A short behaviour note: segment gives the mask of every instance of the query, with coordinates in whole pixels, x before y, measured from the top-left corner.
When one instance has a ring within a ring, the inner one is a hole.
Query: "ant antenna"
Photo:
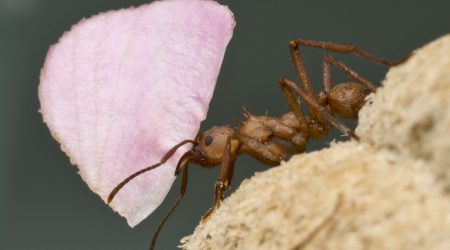
[[[158,167],[165,163],[176,151],[179,148],[184,145],[188,143],[191,143],[195,145],[198,143],[192,140],[184,140],[173,147],[164,155],[160,162],[154,165],[147,167],[136,172],[128,177],[120,183],[112,190],[107,199],[107,203],[110,204],[118,192],[129,182],[136,177],[142,174]]]
[[[158,226],[158,227],[152,238],[149,250],[154,250],[155,248],[156,241],[158,237],[161,230],[165,224],[168,219],[180,203],[183,198],[186,191],[188,179],[188,165],[187,165],[190,160],[196,158],[197,156],[192,151],[188,151],[181,157],[178,163],[176,168],[175,175],[177,175],[183,170],[181,187],[179,195],[175,202],[174,202],[169,210],[165,215],[163,219]]]

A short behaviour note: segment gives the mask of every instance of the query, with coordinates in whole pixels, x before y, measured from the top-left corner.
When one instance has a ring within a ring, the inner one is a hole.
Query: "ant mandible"
[[[392,62],[371,54],[353,45],[298,39],[289,42],[290,53],[301,87],[287,78],[279,78],[278,82],[290,107],[291,111],[277,118],[266,115],[256,116],[244,109],[244,115],[246,119],[235,129],[225,126],[216,126],[202,133],[198,134],[195,140],[184,140],[169,150],[159,163],[143,169],[131,175],[115,187],[110,194],[107,200],[109,204],[121,188],[137,176],[163,165],[175,152],[178,148],[188,143],[193,143],[192,149],[183,154],[178,162],[174,175],[178,176],[183,171],[180,194],[159,225],[151,241],[150,249],[154,249],[156,241],[162,227],[183,198],[186,191],[188,176],[188,164],[194,164],[206,168],[211,168],[220,164],[220,173],[215,185],[213,206],[202,216],[202,221],[206,220],[214,210],[219,207],[225,192],[230,186],[233,175],[235,160],[239,154],[248,154],[265,164],[272,166],[279,165],[281,161],[286,160],[288,152],[304,152],[309,138],[318,139],[326,135],[330,130],[332,125],[355,140],[359,140],[358,136],[343,124],[334,119],[334,113],[349,119],[357,119],[358,113],[365,102],[365,97],[376,90],[375,85],[330,55],[325,56],[323,62],[323,89],[318,95],[314,94],[305,66],[300,46],[312,47],[334,52],[352,54],[389,67],[398,65],[406,60],[409,55],[398,61]],[[332,85],[330,65],[334,65],[354,81]],[[300,102],[295,95],[305,102],[310,113],[306,116],[300,107]],[[274,138],[288,141],[292,144],[289,148],[274,141]]]

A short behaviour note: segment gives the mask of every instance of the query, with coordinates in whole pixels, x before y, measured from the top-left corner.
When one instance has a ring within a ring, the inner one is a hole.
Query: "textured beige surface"
[[[394,151],[403,156],[425,161],[442,177],[446,177],[450,185],[449,175],[450,167],[450,42],[450,34],[440,38],[418,50],[406,63],[389,71],[383,85],[372,99],[372,104],[364,107],[361,111],[359,125],[356,131],[364,140],[374,146],[387,148]]]
[[[198,226],[192,238],[186,239],[185,249],[294,249],[303,244],[311,249],[450,249],[450,201],[439,186],[435,185],[433,176],[425,167],[412,162],[398,161],[389,152],[380,152],[354,142],[348,142],[335,145],[319,152],[295,156],[286,164],[258,174],[250,180],[242,183],[238,191],[228,198],[210,220]],[[331,218],[310,241],[304,241],[326,218]],[[335,215],[333,212],[338,202],[338,196],[342,197]]]
[[[337,144],[317,152],[298,155],[280,166],[258,174],[243,183],[206,222],[200,224],[192,235],[183,239],[184,249],[450,249],[450,196],[439,177],[444,176],[450,164],[450,133],[446,129],[450,129],[450,37],[448,35],[417,51],[413,57],[403,65],[390,70],[384,87],[377,92],[371,105],[362,110],[357,132],[362,138],[362,142],[351,141]]]

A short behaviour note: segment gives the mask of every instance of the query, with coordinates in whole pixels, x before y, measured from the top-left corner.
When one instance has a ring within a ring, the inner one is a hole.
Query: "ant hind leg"
[[[321,106],[311,97],[304,92],[292,81],[288,79],[284,78],[280,78],[279,81],[280,84],[285,86],[288,88],[293,92],[294,92],[307,103],[308,107],[315,110],[320,113],[334,126],[342,132],[356,140],[359,140],[359,137],[355,134],[353,133],[351,129],[347,128],[346,126],[339,122],[329,113],[325,107]]]
[[[411,53],[408,54],[403,58],[397,61],[390,61],[380,57],[367,52],[351,44],[344,44],[329,42],[308,40],[304,39],[297,39],[290,42],[290,46],[294,52],[300,53],[299,47],[300,45],[308,47],[317,48],[330,51],[339,53],[354,54],[373,62],[385,65],[390,67],[398,65],[406,61],[410,57]]]
[[[357,73],[348,66],[342,62],[336,59],[333,56],[329,55],[324,58],[324,64],[337,66],[336,67],[348,76],[356,81],[361,83],[367,87],[371,92],[375,92],[376,88],[374,84]],[[326,87],[330,89],[327,91],[331,90],[331,85]]]

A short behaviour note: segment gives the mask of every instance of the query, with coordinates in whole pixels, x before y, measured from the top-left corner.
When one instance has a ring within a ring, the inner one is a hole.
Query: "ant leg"
[[[308,77],[302,54],[299,48],[300,45],[316,48],[322,49],[334,52],[352,54],[356,54],[356,55],[377,63],[389,66],[394,66],[402,63],[408,59],[411,53],[406,56],[402,59],[398,61],[389,61],[382,58],[369,53],[353,45],[347,44],[342,44],[319,41],[314,41],[302,39],[297,39],[289,42],[290,52],[292,59],[299,81],[307,95],[311,96],[314,99],[318,100],[314,95],[311,82]],[[309,111],[313,119],[322,122],[322,118],[319,111],[318,112],[308,106]]]
[[[336,59],[330,55],[329,55],[324,58],[324,63],[328,65],[334,65],[340,70],[350,77],[357,81],[362,83],[363,84],[373,92],[375,92],[376,88],[374,84],[360,75],[345,64],[342,62]],[[330,82],[330,90],[331,88],[331,80]]]
[[[309,105],[306,105],[311,112],[311,117],[306,118],[303,113],[296,115],[297,118],[300,117],[300,119],[298,119],[300,127],[299,134],[294,138],[297,142],[292,141],[297,144],[299,143],[305,146],[310,137],[315,138],[320,138],[327,134],[331,127],[325,124],[323,114],[318,110],[313,108]],[[297,111],[301,111],[299,104],[294,97],[292,91],[292,87],[286,85],[286,82],[281,79],[278,80],[291,109],[294,113],[294,115]],[[322,97],[317,99],[310,97],[315,103],[319,103],[320,99],[325,99]]]
[[[290,80],[285,78],[280,78],[282,79],[279,79],[280,84],[283,84],[287,86],[290,90],[294,92],[301,98],[306,102],[309,107],[319,112],[334,126],[340,130],[345,134],[359,141],[359,137],[355,134],[351,130],[341,123],[334,119],[334,118],[326,109],[326,108],[318,104],[314,98],[312,98],[300,89],[294,82]]]
[[[215,185],[214,197],[214,201],[212,206],[202,217],[202,221],[207,219],[211,215],[213,211],[220,207],[220,203],[224,197],[224,193],[230,186],[234,171],[234,165],[236,158],[236,153],[231,153],[231,137],[228,137],[224,151],[224,154],[221,161],[220,169],[220,173]]]
[[[294,40],[289,43],[291,58],[298,78],[306,94],[310,96],[320,103],[324,100],[324,96],[319,95],[318,97],[315,97],[311,82],[308,75],[304,62],[303,56],[299,48],[299,44],[296,41],[298,40]],[[324,65],[324,88],[325,92],[331,88],[331,84],[330,73],[329,67]],[[313,119],[323,124],[323,118],[319,111],[312,109],[308,104],[308,109],[310,114]],[[295,112],[294,109],[295,109],[291,103],[293,98],[289,97],[290,91],[286,90],[281,83],[281,85],[283,90],[292,110]],[[302,125],[303,123],[301,120],[300,122]]]
[[[293,41],[289,43],[291,58],[300,83],[306,94],[314,98],[314,93],[311,82],[308,75],[304,62],[303,56],[299,49],[298,44]],[[313,109],[308,106],[309,112],[314,119],[318,120],[322,120],[320,113]],[[287,98],[292,110],[295,112],[290,102],[291,102],[285,93],[286,98]],[[299,122],[302,123],[302,121]],[[282,88],[284,91],[283,87]]]
[[[354,119],[358,117],[358,112],[366,102],[365,99],[368,94],[376,91],[376,87],[369,81],[361,76],[356,72],[342,62],[335,59],[332,55],[328,55],[323,58],[323,91],[320,92],[318,96],[320,105],[326,107],[330,114],[334,116],[335,113],[343,117]],[[335,66],[350,78],[351,78],[351,82],[342,82],[332,87],[331,76],[331,66]]]
[[[292,143],[292,145],[287,145],[281,142],[277,142],[282,151],[286,152],[299,153],[305,151],[306,141],[304,138],[308,135],[307,127],[306,126],[304,136],[300,131],[300,124],[297,118],[293,112],[290,112],[278,118],[274,118],[267,115],[255,116],[246,110],[244,110],[244,116],[248,119],[241,122],[238,134],[251,138],[256,138],[261,142],[262,140],[266,144],[258,143],[262,146],[267,145],[268,141],[270,141],[272,137],[276,137],[288,141]],[[261,154],[261,152],[257,153],[253,150],[249,150],[256,154]],[[298,105],[293,107],[298,108]],[[270,158],[276,158],[275,156]]]
[[[308,136],[308,130],[307,121],[304,112],[301,110],[300,106],[300,102],[295,98],[294,97],[288,87],[283,82],[279,81],[280,86],[287,101],[290,108],[294,114],[297,119],[299,123],[300,128],[299,129],[300,132],[305,138],[307,142]]]
[[[299,80],[302,85],[303,88],[306,93],[311,96],[314,96],[314,91],[313,93],[312,85],[307,73],[302,53],[300,52],[299,45],[296,41],[297,40],[292,40],[294,41],[289,42],[289,46],[290,50],[291,58]]]
[[[330,65],[326,60],[324,56],[322,66],[322,72],[323,80],[322,85],[323,83],[323,88],[321,92],[319,92],[318,97],[318,101],[319,105],[326,107],[327,107],[328,103],[328,99],[327,97],[330,92],[332,88],[331,71]],[[327,108],[331,115],[335,115],[334,114],[331,110]]]
[[[289,44],[292,49],[299,52],[299,46],[301,45],[309,47],[317,48],[340,53],[354,54],[363,58],[367,59],[376,63],[381,64],[388,66],[395,66],[400,64],[407,60],[411,54],[411,53],[401,59],[397,61],[389,61],[387,60],[369,53],[359,48],[354,45],[348,44],[342,44],[329,42],[319,41],[315,41],[303,39],[292,40]]]
[[[328,95],[332,89],[331,71],[330,64],[326,61],[324,56],[322,66],[322,74],[323,82],[322,80],[323,88],[319,93],[317,97],[318,100],[318,104],[326,108],[327,111],[333,116],[334,116],[334,112],[329,108],[328,107]],[[325,122],[321,121],[324,126],[326,126],[327,130],[329,131],[330,129],[329,122],[325,124]]]
[[[275,166],[279,165],[282,160],[285,160],[286,156],[285,155],[285,151],[286,151],[284,147],[272,141],[267,141],[264,143],[259,139],[250,137],[241,133],[237,133],[237,137],[241,143],[240,153],[246,153],[263,163],[271,166]]]
[[[291,143],[290,147],[287,147],[278,143],[274,146],[278,145],[284,148],[284,151],[287,152],[294,150],[294,152],[299,153],[304,152],[306,148],[308,132],[303,133],[298,131],[300,126],[296,117],[291,113],[278,119],[268,117],[268,119],[264,121],[264,126],[268,127],[272,131],[274,136],[281,139],[290,141]],[[293,120],[295,124],[291,124]],[[291,121],[288,121],[289,118]]]
[[[330,65],[326,60],[326,56],[323,60],[322,70],[323,76],[323,90],[325,93],[327,95],[332,88],[331,73]]]
[[[153,250],[155,247],[156,241],[159,234],[162,228],[168,219],[184,197],[186,191],[188,179],[188,161],[183,163],[185,164],[179,164],[177,167],[177,171],[175,172],[180,172],[182,168],[183,169],[182,180],[180,192],[179,196],[170,209],[166,214],[163,219],[160,223],[157,229],[152,238],[150,246],[150,250]]]

